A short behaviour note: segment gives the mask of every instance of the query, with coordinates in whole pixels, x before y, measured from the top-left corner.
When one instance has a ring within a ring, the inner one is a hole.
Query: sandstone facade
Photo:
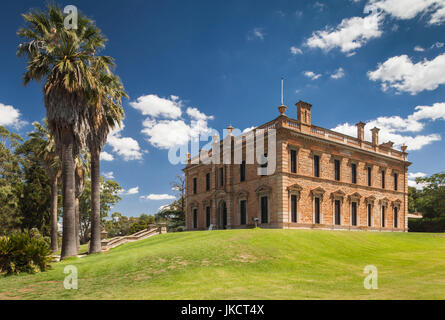
[[[263,129],[267,136],[271,129],[276,130],[276,168],[274,174],[262,176],[258,174],[259,163],[240,165],[235,162],[234,147],[236,138],[231,135],[227,137],[232,148],[230,164],[223,164],[223,140],[220,144],[221,164],[205,165],[190,158],[184,171],[186,176],[186,230],[205,230],[211,226],[216,229],[253,227],[256,223],[263,228],[310,228],[407,232],[408,188],[408,168],[410,164],[407,160],[406,147],[402,147],[402,151],[395,150],[391,142],[379,144],[377,127],[372,130],[373,136],[372,143],[364,140],[364,123],[357,123],[357,137],[351,137],[312,125],[311,120],[312,105],[300,101],[297,105],[297,121],[285,116],[286,106],[279,106],[281,116],[253,131],[258,132]],[[242,140],[242,160],[246,160],[246,141]],[[273,150],[267,150],[267,138],[266,137],[266,154]]]

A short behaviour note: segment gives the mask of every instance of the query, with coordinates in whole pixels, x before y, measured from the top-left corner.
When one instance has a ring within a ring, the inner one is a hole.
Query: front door
[[[220,215],[221,219],[220,222],[222,230],[227,228],[227,209],[226,202],[222,202],[220,208]]]

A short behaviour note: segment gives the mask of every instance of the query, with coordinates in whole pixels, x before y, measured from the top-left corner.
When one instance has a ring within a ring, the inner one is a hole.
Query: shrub
[[[409,227],[409,231],[412,232],[427,232],[434,233],[445,232],[445,218],[425,218],[421,219],[409,219],[408,225]]]
[[[47,270],[50,266],[49,266],[51,251],[46,241],[42,238],[33,238],[27,233],[15,233],[8,237],[0,237],[0,272],[7,274],[18,274],[23,272],[34,273]]]

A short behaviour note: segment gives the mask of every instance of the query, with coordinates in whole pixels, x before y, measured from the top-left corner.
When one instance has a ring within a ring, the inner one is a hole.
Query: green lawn
[[[194,232],[162,235],[116,248],[107,253],[55,263],[52,270],[41,274],[13,276],[0,278],[0,299],[445,299],[445,239],[444,235],[389,233],[339,232],[300,230],[232,230],[228,231]],[[71,264],[79,269],[79,290],[67,290],[63,289],[64,267]],[[365,276],[363,272],[366,265],[375,265],[379,272],[379,290],[365,290],[363,284]]]

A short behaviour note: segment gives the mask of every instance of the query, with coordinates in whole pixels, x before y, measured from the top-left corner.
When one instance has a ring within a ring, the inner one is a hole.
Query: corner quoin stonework
[[[303,228],[407,232],[408,182],[408,168],[411,164],[407,159],[406,146],[402,146],[402,151],[395,150],[391,141],[379,145],[379,128],[372,129],[372,142],[365,141],[365,124],[361,122],[357,124],[357,137],[352,137],[312,125],[311,120],[312,105],[301,101],[296,104],[297,108],[297,120],[287,117],[285,113],[287,108],[283,105],[279,106],[280,115],[275,119],[255,129],[265,131],[265,153],[267,153],[267,130],[276,129],[276,169],[274,174],[269,176],[259,176],[257,170],[259,164],[245,164],[245,180],[241,181],[241,164],[222,164],[222,151],[220,164],[196,164],[190,157],[184,170],[186,178],[186,230],[206,230],[211,225],[216,229],[248,228],[255,225],[254,218],[259,218],[258,224],[263,228]],[[319,177],[315,175],[315,158],[319,158]],[[340,179],[335,179],[335,163],[340,169]],[[234,136],[230,133],[225,139],[231,139],[233,146]],[[245,140],[243,146],[243,159],[246,159],[245,150]],[[353,181],[353,170],[355,166],[356,181]],[[210,180],[210,187],[207,191],[207,180]],[[383,189],[382,179],[386,181]],[[232,147],[232,163],[234,156]],[[367,181],[370,174],[371,182]],[[196,194],[194,188],[196,182]]]

